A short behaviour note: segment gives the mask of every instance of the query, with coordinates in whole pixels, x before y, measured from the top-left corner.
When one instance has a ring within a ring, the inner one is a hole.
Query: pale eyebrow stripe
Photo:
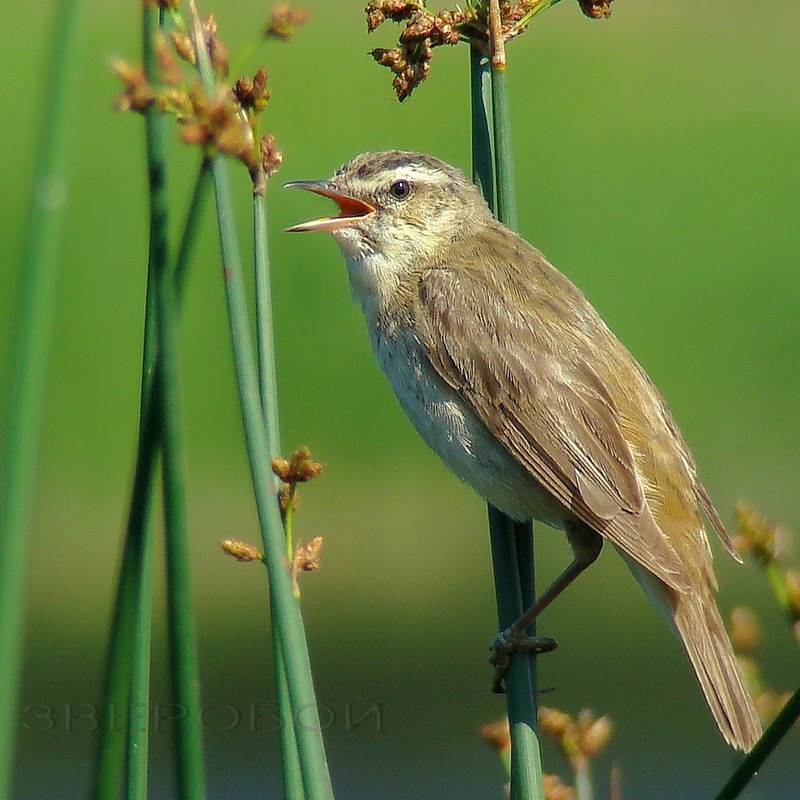
[[[434,178],[434,173],[430,170],[423,167],[416,167],[413,165],[403,165],[395,168],[393,172],[396,179],[418,180],[429,181]]]

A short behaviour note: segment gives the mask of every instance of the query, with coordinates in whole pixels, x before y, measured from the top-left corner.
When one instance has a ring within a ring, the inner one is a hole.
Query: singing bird
[[[530,610],[497,640],[497,646],[520,644],[525,626],[598,555],[605,540],[613,545],[682,642],[722,736],[731,746],[749,751],[762,731],[715,601],[717,585],[704,519],[711,525],[732,557],[741,561],[698,475],[693,457],[660,391],[576,286],[550,264],[538,250],[494,218],[479,191],[461,171],[432,156],[414,152],[390,151],[360,154],[325,180],[288,183],[333,199],[340,213],[293,226],[288,231],[327,230],[337,242],[346,261],[352,297],[362,308],[373,350],[403,409],[426,442],[461,480],[515,520],[535,519],[564,530],[573,551],[573,561]]]

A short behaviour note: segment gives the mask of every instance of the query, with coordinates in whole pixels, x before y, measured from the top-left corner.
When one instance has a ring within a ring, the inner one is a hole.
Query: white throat
[[[383,253],[373,249],[366,238],[356,230],[344,228],[335,232],[334,236],[346,262],[352,301],[360,305],[369,325],[374,322],[378,315],[388,306],[400,283],[402,275],[405,271],[404,266]]]

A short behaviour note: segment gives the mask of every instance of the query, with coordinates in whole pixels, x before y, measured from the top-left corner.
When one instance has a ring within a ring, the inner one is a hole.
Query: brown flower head
[[[612,12],[611,5],[612,0],[578,0],[582,12],[588,17],[595,19],[609,18]]]
[[[154,40],[154,47],[159,69],[159,78],[162,83],[174,86],[182,83],[183,78],[180,66],[175,55],[175,49],[169,47],[163,33],[159,31]]]
[[[267,133],[261,136],[260,143],[261,166],[267,179],[273,175],[278,169],[282,163],[283,157],[282,151],[278,147],[274,137],[271,133]]]
[[[232,539],[229,539],[220,541],[220,547],[226,554],[241,562],[245,563],[261,559],[262,555],[255,546],[240,540]]]
[[[256,168],[258,159],[251,129],[241,110],[228,91],[223,91],[216,99],[209,99],[200,88],[196,87],[189,92],[192,114],[182,127],[181,138],[185,143],[199,145],[210,151],[216,149],[241,161],[250,169]]]
[[[732,643],[738,654],[751,654],[759,649],[761,642],[761,630],[755,613],[750,609],[744,606],[737,606],[732,610],[730,618],[730,631]]]
[[[538,722],[543,732],[559,740],[574,722],[570,715],[560,710],[542,706],[538,709]]]
[[[575,767],[575,761],[595,758],[605,747],[610,739],[613,729],[610,719],[605,716],[597,717],[588,709],[583,709],[576,720],[571,715],[556,709],[540,707],[538,717],[541,730],[554,738]]]
[[[559,776],[545,773],[542,777],[545,800],[576,800],[575,789],[571,786],[565,785]]]
[[[251,80],[243,76],[236,81],[233,90],[233,94],[243,109],[261,113],[266,107],[271,94],[266,85],[268,74],[265,67],[262,65]]]
[[[737,532],[733,540],[737,550],[743,554],[749,552],[760,562],[764,565],[768,565],[785,558],[788,547],[788,537],[786,531],[779,526],[772,520],[764,516],[747,504],[739,502],[736,507],[736,516],[738,525]]]
[[[374,0],[366,5],[365,11],[367,18],[367,26],[370,33],[388,19],[396,22],[400,22],[413,16],[418,10],[423,9],[424,5],[418,2],[403,0]]]
[[[142,113],[156,101],[156,92],[149,82],[143,68],[139,65],[134,65],[119,59],[112,59],[110,68],[123,83],[123,90],[116,98],[114,104],[115,109],[119,111],[131,111]]]
[[[291,572],[294,595],[299,598],[301,593],[299,584],[298,577],[301,572],[307,572],[319,569],[320,565],[320,553],[323,542],[322,537],[316,537],[304,545],[296,547],[293,558]]]
[[[179,57],[186,62],[192,65],[196,65],[196,54],[193,40],[190,34],[182,31],[174,30],[170,30],[170,36],[175,50]]]
[[[227,47],[217,35],[218,27],[214,15],[210,13],[202,23],[203,32],[210,60],[216,74],[222,77],[227,76],[229,64],[229,55]]]
[[[613,732],[613,724],[608,716],[595,717],[590,710],[585,709],[580,712],[577,724],[577,743],[581,752],[588,758],[594,758],[604,750],[610,739]]]
[[[320,565],[320,554],[323,541],[323,537],[316,537],[303,545],[296,546],[293,562],[295,570],[307,572],[319,569]]]
[[[274,38],[282,40],[288,40],[295,34],[297,29],[305,24],[309,18],[308,12],[302,9],[292,9],[288,3],[282,3],[275,7],[265,28],[263,34],[265,38]]]
[[[492,748],[501,753],[510,751],[511,745],[510,731],[508,718],[504,718],[480,726],[479,732],[481,736]]]
[[[306,482],[318,476],[324,470],[324,465],[312,459],[310,449],[306,446],[302,446],[295,451],[290,459],[274,458],[272,462],[273,473],[283,481],[290,484]]]

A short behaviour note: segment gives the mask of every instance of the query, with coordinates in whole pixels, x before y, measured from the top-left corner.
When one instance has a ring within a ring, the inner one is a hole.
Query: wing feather
[[[503,295],[474,276],[444,267],[429,270],[421,277],[415,305],[416,326],[431,365],[441,378],[467,401],[480,419],[534,478],[569,511],[679,592],[689,589],[680,560],[648,508],[632,451],[620,426],[620,412],[588,357],[577,345],[554,352],[552,343],[517,306],[506,301]]]

